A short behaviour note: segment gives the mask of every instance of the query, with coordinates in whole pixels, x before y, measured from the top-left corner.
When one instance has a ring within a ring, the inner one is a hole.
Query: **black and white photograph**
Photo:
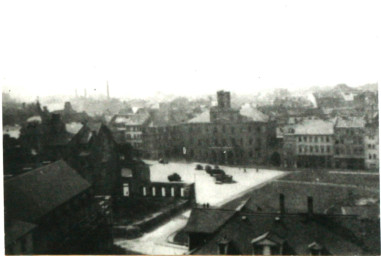
[[[2,146],[1,245],[0,254],[11,255],[380,255],[380,209],[378,80],[380,73],[380,1],[324,0],[320,1],[292,0],[257,1],[207,0],[182,1],[178,0],[60,0],[2,0],[0,4],[0,84],[2,91]]]

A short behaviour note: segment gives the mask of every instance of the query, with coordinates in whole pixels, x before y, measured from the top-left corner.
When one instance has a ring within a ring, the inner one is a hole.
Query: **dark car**
[[[220,174],[223,175],[225,175],[225,172],[221,169],[213,169],[209,171],[206,172],[210,175],[213,176]]]
[[[203,170],[203,166],[199,164],[197,164],[195,169],[198,170]]]
[[[168,180],[171,182],[177,181],[181,181],[181,176],[179,174],[175,173],[172,174],[168,176]]]

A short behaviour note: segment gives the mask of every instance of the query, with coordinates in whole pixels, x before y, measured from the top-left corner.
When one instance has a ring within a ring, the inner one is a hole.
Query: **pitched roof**
[[[250,106],[243,106],[240,110],[240,114],[244,116],[249,118],[250,121],[261,122],[267,122],[269,119],[269,117],[257,109]]]
[[[15,177],[4,182],[4,192],[5,206],[8,214],[23,221],[34,222],[40,218],[77,195],[89,188],[90,184],[85,180],[73,169],[62,160],[50,164]]]
[[[193,118],[187,121],[187,123],[209,123],[210,121],[210,114],[209,110],[207,110],[205,111]]]
[[[230,210],[226,210],[206,208],[194,208],[191,213],[190,217],[185,228],[185,232],[208,233],[210,234],[213,233],[235,214],[235,212]]]
[[[336,128],[364,128],[365,126],[365,120],[362,118],[357,117],[353,117],[353,118],[346,119],[342,118],[338,118],[336,125]]]
[[[334,124],[332,122],[320,120],[306,120],[302,122],[304,123],[297,124],[294,128],[295,130],[294,134],[297,135],[333,135],[334,131],[333,126],[334,128]]]
[[[34,229],[37,225],[28,222],[17,220],[6,220],[5,223],[5,242],[6,246],[10,244],[20,238],[21,238],[28,233]]]
[[[353,238],[351,232],[345,228],[336,230],[336,226],[325,217],[316,216],[312,219],[307,220],[306,215],[300,214],[285,215],[280,219],[276,220],[279,215],[275,214],[253,214],[242,212],[233,216],[221,229],[217,231],[208,242],[192,253],[197,254],[215,254],[217,251],[217,244],[221,237],[226,237],[234,247],[238,254],[252,254],[252,239],[268,237],[273,241],[277,243],[286,242],[292,249],[297,254],[305,255],[310,254],[308,246],[313,242],[317,241],[325,247],[331,254],[347,254],[362,253],[362,249],[351,240]]]

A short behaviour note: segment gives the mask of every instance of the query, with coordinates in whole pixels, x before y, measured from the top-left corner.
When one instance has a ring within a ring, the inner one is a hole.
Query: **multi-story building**
[[[334,153],[334,157],[335,167],[337,168],[360,169],[364,169],[365,165],[365,145],[364,141],[365,135],[365,122],[363,118],[354,117],[352,118],[338,118],[334,130],[335,138]]]
[[[334,124],[330,121],[314,120],[308,120],[296,126],[294,135],[296,144],[297,167],[332,167],[333,157],[333,148],[334,142],[333,135],[333,128]]]
[[[4,182],[5,234],[6,254],[81,254],[108,253],[112,246],[111,225],[111,211],[106,212],[101,208],[100,204],[94,197],[94,191],[89,183],[84,179],[73,169],[68,166],[64,161],[61,160],[33,170],[10,179]]]
[[[378,169],[379,167],[379,133],[378,124],[367,124],[365,130],[365,136],[364,140],[365,148],[365,168],[370,169]]]
[[[278,159],[268,155],[269,149],[269,140],[273,137],[275,140],[275,125],[271,125],[267,116],[256,109],[249,106],[239,109],[232,108],[230,102],[230,92],[220,91],[217,94],[218,105],[213,107],[209,110],[202,113],[186,122],[177,125],[156,127],[152,130],[146,145],[150,152],[158,151],[156,155],[166,157],[181,157],[187,160],[191,160],[219,164],[264,164],[269,162],[269,159]],[[160,141],[164,140],[167,145],[163,151]],[[155,131],[155,137],[151,134]],[[273,152],[275,155],[280,153]]]
[[[142,136],[145,126],[149,123],[150,117],[149,113],[144,111],[140,111],[139,113],[131,114],[120,115],[120,114],[116,115],[111,119],[110,123],[110,127],[114,135],[119,142],[124,143],[128,143],[132,146],[137,150],[142,150],[142,146],[143,140]]]

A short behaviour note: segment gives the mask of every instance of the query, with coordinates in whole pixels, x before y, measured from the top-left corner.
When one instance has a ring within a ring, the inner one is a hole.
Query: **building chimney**
[[[313,197],[309,196],[308,195],[307,201],[308,207],[307,205],[308,209],[308,216],[311,217],[312,217],[313,213]]]
[[[283,215],[285,214],[285,199],[284,194],[279,194],[279,200],[280,214]]]

